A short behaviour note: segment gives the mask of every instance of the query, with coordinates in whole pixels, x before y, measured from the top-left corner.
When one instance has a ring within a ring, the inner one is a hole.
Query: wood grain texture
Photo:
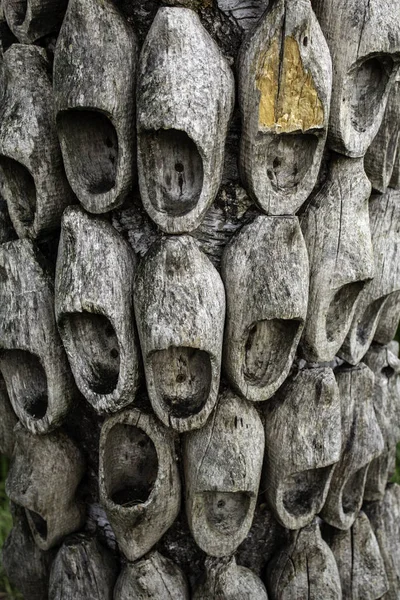
[[[368,468],[372,460],[380,455],[384,448],[384,441],[375,415],[373,403],[373,394],[374,376],[371,370],[361,362],[357,367],[351,367],[344,365],[336,370],[335,375],[339,390],[341,402],[342,440],[342,447],[341,458],[334,470],[326,502],[321,512],[321,516],[324,521],[338,529],[345,530],[349,529],[356,519],[362,504]]]
[[[327,2],[323,0],[313,0],[313,6],[330,50],[333,67],[333,82],[328,144],[334,150],[351,157],[363,157],[378,132],[383,118],[390,89],[396,76],[400,55],[400,29],[398,23],[398,5],[396,0],[334,0]]]
[[[276,555],[268,565],[266,576],[267,589],[270,600],[312,600],[316,599],[333,600],[342,600],[342,595],[339,574],[333,553],[322,538],[318,523],[315,519],[310,525],[298,531],[292,532],[290,540]]]
[[[287,529],[299,529],[308,525],[323,507],[327,496],[335,464],[339,461],[341,450],[341,412],[339,392],[332,369],[323,367],[301,370],[287,379],[274,397],[266,404],[264,413],[266,445],[262,483],[262,489],[266,491],[266,498],[278,521]]]
[[[213,414],[203,428],[185,435],[183,449],[185,476],[186,512],[190,530],[198,546],[209,555],[218,557],[231,555],[246,537],[250,529],[257,500],[264,450],[264,432],[262,423],[255,407],[227,390],[219,396],[217,405]]]
[[[2,0],[2,4],[6,20],[11,30],[21,43],[31,44],[40,38],[52,32],[59,27],[63,19],[66,8],[69,0]]]
[[[383,559],[381,555],[378,543],[367,516],[361,511],[350,530],[343,531],[327,526],[323,529],[323,536],[329,545],[334,555],[338,567],[342,590],[342,600],[375,600],[383,598],[389,587]]]
[[[53,562],[50,574],[48,600],[114,600],[113,591],[118,571],[117,562],[110,552],[95,539],[84,534],[76,534],[65,539]]]
[[[21,425],[17,425],[15,432],[15,443],[13,456],[6,482],[6,492],[11,501],[24,508],[35,543],[41,550],[47,550],[59,544],[66,535],[80,529],[84,522],[84,507],[77,501],[76,494],[78,486],[85,472],[85,465],[82,453],[75,443],[61,431],[54,432],[47,435],[36,436],[24,429]]]
[[[383,453],[371,462],[368,473],[364,496],[365,501],[375,501],[383,499],[387,483],[393,474],[396,458],[396,445],[400,440],[400,361],[398,357],[398,351],[395,355],[387,346],[373,344],[364,358],[365,363],[373,372],[375,378],[373,400],[375,413],[385,444]]]
[[[259,216],[251,224],[245,225],[226,247],[222,261],[222,277],[225,285],[227,298],[227,320],[224,339],[224,368],[232,385],[239,394],[251,401],[264,401],[271,397],[288,375],[303,330],[307,308],[308,292],[308,257],[297,217],[275,217]]]
[[[134,561],[146,554],[170,527],[179,513],[181,496],[181,486],[176,461],[173,433],[165,427],[153,416],[134,409],[120,412],[106,420],[101,430],[100,447],[99,484],[100,498],[115,534],[120,550],[129,561]]]
[[[386,327],[391,323],[396,324],[392,329],[390,339],[381,340],[388,344],[396,333],[397,325],[400,319],[400,192],[389,189],[382,195],[372,195],[369,204],[370,225],[374,257],[374,277],[371,281],[366,283],[359,296],[352,323],[348,334],[338,354],[348,362],[354,365],[361,361],[375,336],[375,331],[380,323],[381,328]],[[393,300],[389,305],[389,310],[386,314],[386,303],[389,299]]]
[[[370,521],[378,542],[381,554],[384,561],[385,569],[389,584],[389,589],[386,594],[381,598],[384,600],[398,600],[400,593],[400,549],[399,545],[400,531],[400,486],[397,484],[390,484],[386,490],[384,499],[379,502],[369,503],[365,505],[365,511]]]
[[[70,408],[76,392],[66,356],[55,324],[53,282],[44,259],[32,242],[24,239],[0,245],[0,369],[5,381],[9,397],[14,410],[21,422],[33,433],[45,433],[60,425]]]
[[[0,453],[8,457],[12,456],[15,440],[14,428],[18,421],[18,419],[11,405],[8,395],[5,383],[2,377],[0,377]]]
[[[175,600],[189,600],[189,590],[185,575],[179,567],[170,560],[166,558],[154,550],[140,560],[133,563],[126,563],[123,567],[116,584],[113,596],[114,600],[131,600],[134,598],[138,600],[162,600],[166,599]]]
[[[218,47],[204,28],[195,12],[189,9],[177,7],[169,8],[159,8],[143,46],[139,66],[137,97],[138,163],[139,184],[143,205],[149,215],[162,230],[168,233],[178,233],[189,232],[198,226],[216,196],[222,175],[225,140],[234,102],[234,82],[232,72]]]
[[[206,574],[206,580],[194,591],[193,600],[268,600],[267,592],[261,580],[249,569],[245,567],[237,565],[234,557],[228,557],[223,559],[207,558],[205,566]]]
[[[133,283],[137,260],[130,246],[106,220],[88,214],[78,207],[72,207],[64,213],[57,260],[55,294],[55,313],[59,330],[77,385],[81,392],[99,413],[114,412],[133,402],[139,381],[139,354],[133,307]]]
[[[309,0],[280,0],[270,4],[258,24],[245,40],[241,50],[238,67],[239,81],[239,100],[242,117],[242,133],[239,165],[242,179],[247,190],[263,211],[271,215],[294,214],[307,198],[315,184],[320,166],[328,128],[332,73],[329,51]]]
[[[111,0],[71,0],[57,42],[54,60],[54,87],[57,129],[60,140],[67,177],[78,199],[87,211],[94,213],[104,213],[123,204],[132,187],[135,173],[135,92],[138,51],[135,33]]]
[[[0,190],[3,197],[7,202],[10,218],[19,237],[37,238],[47,236],[51,230],[58,228],[64,207],[73,202],[73,196],[64,173],[61,152],[53,119],[54,99],[49,72],[50,66],[44,50],[36,46],[13,44],[2,56],[2,92],[3,96],[0,108]]]
[[[224,13],[232,19],[239,25],[240,29],[246,32],[253,28],[259,20],[267,8],[270,0],[217,0],[218,8]]]
[[[134,306],[144,364],[148,394],[154,410],[164,424],[182,432],[203,426],[215,405],[219,386],[225,310],[225,296],[224,287],[218,272],[206,256],[200,251],[198,243],[190,236],[162,237],[153,245],[138,267],[134,290]]]
[[[335,154],[331,159],[326,182],[310,202],[300,221],[310,260],[310,288],[307,319],[300,344],[303,356],[310,361],[323,362],[333,360],[348,333],[353,317],[358,297],[366,282],[374,276],[374,266],[368,208],[371,185],[363,169],[363,159],[353,160]]]

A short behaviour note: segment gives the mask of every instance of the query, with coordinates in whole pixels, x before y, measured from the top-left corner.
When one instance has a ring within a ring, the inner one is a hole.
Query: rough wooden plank
[[[134,563],[127,563],[123,565],[121,573],[117,581],[114,592],[113,600],[131,600],[134,598],[140,600],[161,600],[165,599],[178,600],[189,600],[189,590],[185,575],[179,567],[170,560],[155,551]]]
[[[139,184],[144,207],[150,216],[161,229],[169,233],[181,233],[191,231],[197,227],[216,196],[222,175],[225,140],[234,102],[234,82],[232,72],[218,47],[204,28],[195,12],[186,8],[177,7],[169,8],[159,8],[143,46],[139,66],[137,97],[138,161]]]
[[[133,30],[111,0],[71,0],[57,42],[54,61],[54,85],[57,126],[67,177],[76,195],[86,210],[93,213],[103,213],[121,205],[129,194],[134,179],[135,151],[135,101],[136,67],[138,51],[136,39]]]
[[[50,67],[44,50],[36,46],[13,44],[4,54],[2,68],[4,70],[3,99],[0,110],[0,188],[2,196],[7,202],[10,218],[19,237],[37,238],[47,235],[49,231],[58,227],[64,207],[73,202],[73,196],[64,173],[61,152],[54,123],[53,111],[54,99],[48,71]]]
[[[322,529],[323,536],[329,545],[334,555],[338,567],[342,590],[342,600],[376,600],[382,598],[389,588],[384,564],[376,538],[366,515],[361,510],[351,529],[345,531],[341,531],[332,527],[326,526]]]
[[[264,401],[271,397],[283,382],[289,373],[303,329],[307,309],[308,289],[308,261],[306,249],[297,218],[258,216],[252,223],[243,227],[226,248],[222,260],[222,273],[227,295],[227,319],[224,342],[224,367],[231,383],[242,396],[253,401]]]
[[[14,410],[24,426],[34,433],[44,433],[60,425],[71,406],[75,391],[74,383],[55,323],[53,283],[44,258],[29,240],[18,240],[0,245],[0,369],[5,381],[9,397]]]
[[[307,319],[301,342],[302,353],[307,360],[322,362],[333,360],[343,342],[350,327],[359,295],[366,282],[372,278],[374,273],[373,253],[369,223],[368,204],[371,189],[371,185],[364,171],[362,159],[353,160],[337,155],[333,155],[329,165],[329,170],[326,182],[309,204],[300,221],[309,255],[310,265],[310,290]]]
[[[326,502],[321,512],[321,516],[328,524],[345,531],[351,527],[361,509],[368,468],[372,460],[381,454],[384,448],[384,441],[375,414],[373,404],[373,394],[374,376],[371,370],[361,362],[357,367],[351,367],[344,365],[336,370],[335,375],[339,389],[341,401],[342,441],[342,451],[340,460],[335,468]]]
[[[54,432],[47,435],[36,436],[24,429],[21,425],[17,425],[15,431],[16,438],[13,457],[6,482],[6,492],[11,501],[24,508],[33,537],[38,547],[43,550],[47,550],[59,544],[66,535],[80,529],[84,522],[84,507],[76,500],[76,491],[85,471],[84,459],[81,452],[75,443],[61,431]]]
[[[11,405],[8,395],[5,383],[2,377],[0,375],[0,453],[8,457],[12,456],[15,440],[14,428],[18,421],[17,417]]]
[[[56,269],[55,314],[60,333],[77,385],[81,392],[99,413],[114,412],[129,404],[134,400],[139,381],[139,351],[136,337],[133,303],[133,283],[137,260],[129,245],[107,221],[87,214],[79,207],[72,207],[64,213]]]
[[[340,457],[341,451],[341,412],[339,392],[332,369],[322,367],[301,370],[288,379],[265,407],[265,425],[266,447],[262,485],[262,489],[266,489],[266,498],[278,521],[287,529],[299,529],[308,525],[324,506],[334,468]]]
[[[218,403],[213,414],[202,429],[188,433],[184,439],[184,459],[186,502],[186,511],[190,530],[197,544],[209,555],[219,557],[232,554],[247,535],[251,526],[258,495],[264,450],[264,432],[262,423],[254,406],[227,390],[219,396]]]
[[[139,266],[135,281],[134,298],[135,312],[142,352],[149,398],[157,415],[164,424],[181,432],[203,426],[215,404],[219,387],[225,308],[225,292],[220,276],[209,260],[199,249],[198,243],[189,236],[165,237],[154,244]]]
[[[69,0],[2,0],[2,5],[7,22],[11,30],[21,43],[30,44],[52,32],[59,27],[63,19],[66,8]]]
[[[391,89],[388,99],[385,112],[381,126],[366,154],[364,162],[366,172],[372,184],[373,189],[383,194],[391,181],[393,173],[397,151],[400,141],[400,70]]]
[[[239,73],[239,99],[242,116],[242,132],[240,156],[240,166],[241,176],[250,194],[264,212],[271,215],[294,214],[306,200],[316,183],[328,129],[332,74],[329,51],[317,20],[312,10],[310,0],[278,0],[270,5],[258,24],[245,41],[241,50],[238,69]]]
[[[323,541],[318,523],[315,519],[310,525],[298,531],[292,532],[289,543],[270,561],[267,569],[266,580],[268,592],[270,600],[342,600],[342,595],[338,569],[332,552],[327,544]]]
[[[78,534],[69,537],[64,541],[53,562],[50,575],[48,600],[114,600],[113,591],[118,571],[117,562],[110,552],[95,539],[84,534]]]
[[[395,470],[396,452],[396,445],[400,440],[400,359],[386,346],[373,344],[365,356],[364,361],[374,373],[375,379],[373,402],[375,412],[385,445],[383,453],[371,462],[368,473],[364,496],[365,501],[375,501],[383,499],[387,483]]]
[[[400,30],[398,24],[398,4],[396,0],[313,0],[313,5],[331,52],[333,68],[333,79],[331,109],[328,143],[334,150],[351,157],[360,157],[364,155],[378,131],[382,121],[390,89],[396,76],[400,54]]]
[[[267,592],[261,580],[249,569],[237,565],[234,557],[228,557],[220,559],[206,558],[206,580],[194,591],[193,600],[268,600]]]
[[[354,365],[360,362],[368,349],[374,337],[378,324],[382,323],[381,328],[386,327],[391,323],[396,323],[392,330],[389,339],[381,340],[388,344],[395,334],[400,317],[400,191],[388,189],[384,195],[372,195],[369,204],[370,225],[374,257],[374,278],[366,284],[360,293],[351,326],[347,336],[338,354],[348,362]],[[386,312],[386,302],[390,299],[388,315]]]
[[[400,535],[400,486],[396,484],[392,484],[387,487],[384,499],[380,502],[369,503],[365,505],[365,511],[370,521],[378,542],[381,554],[383,558],[389,585],[389,590],[382,598],[382,600],[398,600],[400,593],[400,547],[399,543]]]
[[[120,549],[129,561],[134,561],[146,554],[157,542],[172,524],[179,513],[181,496],[181,488],[174,445],[174,434],[166,428],[152,415],[147,414],[136,409],[122,411],[107,419],[102,428],[100,442],[99,486],[100,498],[115,534]]]

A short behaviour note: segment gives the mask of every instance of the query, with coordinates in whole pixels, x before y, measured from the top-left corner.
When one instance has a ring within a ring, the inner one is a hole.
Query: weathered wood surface
[[[368,349],[374,337],[379,323],[382,329],[393,322],[393,329],[384,343],[389,343],[395,334],[400,317],[400,192],[389,189],[382,195],[372,195],[369,201],[369,211],[374,260],[374,278],[365,284],[359,295],[352,322],[347,336],[338,354],[348,362],[354,365],[360,362]],[[386,315],[386,303],[389,299],[393,301],[389,305],[389,311]]]
[[[113,596],[114,600],[162,600],[166,599],[177,600],[189,600],[189,588],[184,574],[181,569],[170,560],[166,558],[159,553],[155,551],[150,553],[137,562],[124,564],[116,584]]]
[[[73,201],[73,196],[64,173],[61,152],[53,119],[54,99],[49,72],[50,66],[44,49],[31,45],[13,44],[4,54],[0,60],[2,64],[2,100],[0,106],[0,188],[2,196],[7,202],[10,218],[19,237],[35,238],[47,235],[49,231],[58,227],[64,208]]]
[[[110,552],[95,539],[84,534],[76,534],[65,539],[52,564],[49,582],[48,600],[114,600],[113,590],[118,571],[117,562]]]
[[[155,416],[132,408],[119,413],[107,419],[102,428],[100,442],[99,488],[100,498],[115,534],[120,550],[130,562],[143,556],[154,546],[172,524],[179,513],[181,497],[181,486],[176,461],[174,434],[157,420]]]
[[[190,236],[162,237],[153,245],[138,268],[134,288],[134,306],[144,364],[148,394],[154,411],[164,424],[182,432],[203,426],[215,405],[219,386],[225,310],[225,291],[220,276],[210,261],[200,250],[197,242]]]
[[[270,600],[342,600],[341,586],[338,569],[332,551],[322,538],[318,521],[314,520],[310,525],[298,531],[292,532],[290,541],[272,560],[268,565],[266,577],[267,588]]]
[[[135,101],[136,67],[138,51],[136,38],[133,30],[111,0],[71,0],[57,42],[54,60],[54,89],[57,126],[67,177],[77,197],[87,211],[94,213],[103,213],[121,205],[131,190],[134,177],[135,153]]]
[[[339,460],[341,452],[341,410],[339,392],[332,369],[320,367],[302,370],[288,378],[275,396],[267,404],[264,411],[266,444],[262,485],[268,502],[279,522],[288,529],[299,529],[308,525],[324,506],[335,465]]]
[[[371,370],[361,362],[357,367],[351,367],[344,365],[336,370],[335,375],[338,386],[341,401],[342,443],[342,450],[340,459],[334,470],[326,502],[321,512],[322,519],[338,529],[347,530],[352,526],[362,505],[368,468],[372,460],[380,455],[384,449],[384,441],[375,415],[373,403],[373,394],[374,376]]]
[[[242,117],[242,131],[240,155],[240,166],[241,176],[250,194],[264,212],[273,215],[294,214],[304,202],[314,186],[317,178],[327,135],[332,75],[329,51],[317,20],[312,10],[310,0],[280,0],[270,5],[257,26],[244,41],[240,55],[238,69],[239,100]]]
[[[308,288],[308,263],[307,252],[297,217],[276,217],[258,216],[252,223],[245,225],[226,247],[222,261],[222,274],[227,296],[227,318],[224,342],[224,368],[233,387],[244,397],[252,401],[264,401],[271,397],[283,382],[289,373],[303,329],[307,310]]]
[[[31,44],[59,27],[62,21],[69,0],[2,0],[2,6],[6,20],[11,30],[21,43]]]
[[[234,557],[228,557],[223,559],[207,558],[205,567],[206,571],[206,580],[194,591],[193,600],[268,600],[267,592],[263,583],[250,569],[237,565]]]
[[[400,486],[396,484],[390,484],[387,489],[384,498],[381,502],[367,503],[364,509],[370,521],[378,542],[381,554],[384,561],[387,576],[389,584],[389,590],[382,598],[385,600],[398,600],[400,593],[400,547],[399,543],[400,535]]]
[[[17,425],[15,432],[15,443],[13,456],[6,482],[6,492],[11,501],[24,508],[33,537],[38,547],[43,550],[47,550],[59,544],[66,535],[80,529],[84,523],[85,510],[76,496],[78,486],[82,479],[85,471],[85,463],[81,452],[77,445],[61,431],[54,432],[47,435],[36,436],[24,429],[21,425]]]
[[[1,560],[2,566],[9,580],[22,594],[25,600],[48,600],[48,587],[50,568],[55,555],[55,550],[43,551],[37,546],[32,537],[23,508],[12,506],[13,518],[13,527],[3,545],[1,556]]]
[[[373,397],[374,410],[385,444],[383,453],[371,462],[368,472],[364,496],[365,501],[375,501],[383,499],[387,483],[391,476],[396,458],[396,445],[400,440],[400,361],[398,357],[398,348],[396,355],[386,346],[373,344],[364,358],[365,362],[373,372],[375,379]]]
[[[341,584],[343,600],[376,600],[382,598],[388,590],[389,586],[383,559],[381,555],[378,543],[367,516],[361,511],[350,529],[346,531],[341,531],[328,526],[323,529],[323,536],[329,545],[334,555],[338,568]]]
[[[136,266],[136,258],[130,246],[106,220],[88,214],[78,207],[71,207],[64,213],[57,260],[55,292],[55,313],[60,334],[79,390],[99,413],[114,412],[133,402],[139,381],[139,353],[133,306],[133,283]]]
[[[348,333],[353,317],[358,297],[366,282],[372,278],[374,273],[373,252],[369,222],[368,203],[371,189],[371,185],[364,171],[362,159],[356,160],[333,154],[329,166],[329,170],[326,182],[310,202],[300,220],[302,230],[309,255],[310,267],[310,286],[307,318],[301,342],[302,353],[307,360],[322,362],[333,360]]]
[[[383,118],[389,93],[396,76],[400,57],[400,30],[398,24],[398,0],[313,0],[313,5],[330,50],[333,67],[333,81],[328,144],[334,150],[351,157],[363,157],[377,133]]]
[[[62,344],[57,331],[54,314],[54,296],[52,279],[44,259],[32,242],[24,239],[0,245],[0,369],[6,384],[9,397],[14,410],[21,422],[33,433],[44,433],[60,425],[71,406],[75,391],[73,380]]]
[[[199,225],[215,197],[221,182],[226,134],[234,103],[234,82],[232,73],[218,46],[203,27],[196,13],[189,9],[177,7],[169,8],[164,7],[159,9],[143,46],[139,66],[137,96],[138,162],[139,184],[143,205],[149,215],[162,230],[171,233],[181,233],[191,231]]]
[[[372,184],[373,189],[383,194],[391,182],[400,140],[400,70],[396,80],[391,88],[385,112],[381,126],[366,154],[364,162],[366,172]]]
[[[2,377],[0,375],[0,453],[8,457],[12,456],[15,440],[14,428],[18,421],[17,417],[11,405],[8,395],[5,383]]]
[[[269,0],[217,0],[218,8],[236,22],[242,30],[246,32],[254,27],[266,9],[269,3]]]
[[[203,428],[186,434],[183,448],[185,477],[186,511],[190,530],[197,544],[209,555],[218,557],[231,555],[248,534],[251,526],[258,495],[264,450],[264,432],[262,423],[254,406],[227,390],[219,396],[215,411]]]

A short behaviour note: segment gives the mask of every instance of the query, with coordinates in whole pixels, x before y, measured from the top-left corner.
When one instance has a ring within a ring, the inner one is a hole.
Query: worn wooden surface
[[[228,557],[222,559],[208,558],[206,561],[205,574],[206,580],[195,591],[192,597],[195,600],[268,600],[267,592],[261,580],[250,570],[242,566],[236,564],[235,558]]]
[[[5,383],[2,377],[0,377],[0,453],[8,457],[12,456],[15,440],[14,428],[18,420],[16,415],[11,405],[8,395]]]

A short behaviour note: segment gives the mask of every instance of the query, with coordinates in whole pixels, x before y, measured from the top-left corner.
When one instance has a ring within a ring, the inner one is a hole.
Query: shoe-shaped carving
[[[384,597],[389,588],[383,560],[376,537],[366,514],[361,511],[355,521],[351,529],[346,531],[341,531],[332,527],[326,526],[322,528],[322,535],[330,547],[334,555],[338,568],[341,583],[343,600],[376,600]]]
[[[244,41],[239,58],[239,99],[242,117],[242,133],[240,155],[240,166],[241,176],[247,190],[263,211],[272,215],[295,214],[311,192],[317,179],[328,130],[332,77],[329,51],[317,20],[312,9],[310,0],[279,0],[269,4],[268,8],[256,27]]]
[[[4,11],[4,15],[11,31],[21,43],[30,44],[50,33],[57,30],[63,19],[68,2],[68,0],[2,0],[2,6]]]
[[[188,433],[184,439],[184,462],[186,490],[186,512],[190,530],[198,546],[209,555],[218,557],[231,555],[245,538],[251,528],[259,487],[264,450],[264,429],[259,416],[254,406],[227,390],[219,396],[215,411],[202,429]]]
[[[11,501],[24,508],[33,537],[39,548],[47,550],[59,544],[65,536],[80,529],[85,522],[85,509],[77,500],[76,493],[85,471],[85,463],[81,452],[72,440],[60,431],[40,436],[36,436],[24,429],[21,425],[17,425],[14,451],[6,483],[6,492]]]
[[[383,194],[391,182],[396,161],[396,157],[400,141],[400,69],[397,78],[391,89],[388,99],[385,112],[381,126],[377,134],[367,152],[364,160],[365,170],[372,184],[373,189]]]
[[[342,366],[337,369],[335,375],[339,390],[341,402],[341,417],[342,425],[341,429],[342,445],[341,457],[334,470],[326,502],[320,514],[324,521],[338,529],[347,530],[352,526],[362,505],[368,468],[373,459],[378,457],[384,451],[384,441],[375,415],[373,403],[373,394],[374,376],[371,370],[361,362],[357,367]]]
[[[366,284],[360,293],[349,332],[338,354],[349,363],[354,365],[360,362],[371,344],[379,323],[390,322],[394,319],[398,325],[400,317],[400,192],[388,189],[384,195],[372,195],[369,204],[370,227],[372,240],[374,259],[374,278]],[[386,316],[386,305],[388,300],[392,300],[388,306],[389,311]],[[393,338],[396,331],[397,325],[393,332]]]
[[[381,124],[390,90],[396,76],[400,57],[400,29],[398,23],[398,0],[313,0],[313,7],[319,21],[331,53],[333,70],[333,79],[328,144],[334,150],[353,158],[364,156],[376,135]]]
[[[114,600],[131,600],[134,598],[140,598],[140,600],[163,600],[167,598],[179,600],[189,600],[189,587],[185,576],[182,570],[169,559],[164,557],[156,551],[153,551],[140,560],[133,563],[125,563],[120,574],[114,589]]]
[[[398,353],[394,354],[387,346],[373,344],[365,356],[364,361],[373,372],[375,377],[373,403],[376,417],[384,440],[385,445],[383,453],[371,462],[368,472],[364,496],[365,501],[377,501],[383,499],[388,480],[394,475],[396,460],[396,446],[400,439],[400,361]]]
[[[315,519],[311,524],[300,530],[292,532],[287,543],[268,564],[266,578],[268,592],[270,600],[342,600],[342,595],[339,574],[333,553],[322,538],[318,523]]]
[[[333,360],[342,345],[351,325],[359,295],[365,284],[374,274],[374,263],[368,209],[371,185],[363,169],[363,159],[353,160],[337,155],[332,157],[327,181],[311,201],[300,221],[310,260],[310,288],[307,318],[300,346],[305,359],[312,362],[324,362]]]
[[[138,384],[138,355],[133,304],[133,283],[136,266],[136,258],[130,246],[109,222],[86,213],[78,207],[71,207],[63,214],[56,273],[55,312],[59,331],[79,390],[99,413],[114,412],[133,402]]]
[[[268,600],[266,589],[260,578],[255,575],[250,569],[236,564],[235,557],[217,558],[213,558],[207,557],[205,563],[205,581],[194,592],[192,600]]]
[[[222,261],[222,277],[225,285],[227,300],[227,319],[224,341],[224,367],[233,388],[245,398],[252,401],[264,401],[271,397],[286,378],[292,365],[303,329],[307,312],[309,269],[307,252],[297,217],[275,217],[259,216],[250,225],[245,225],[226,247]]]
[[[50,572],[48,600],[111,600],[118,571],[117,563],[110,551],[100,544],[96,537],[91,537],[86,534],[76,534],[69,537],[64,541],[55,558]]]
[[[75,394],[75,388],[65,352],[57,330],[54,313],[54,300],[53,281],[42,256],[30,240],[18,240],[0,245],[0,370],[5,381],[9,398],[16,414],[25,427],[36,434],[44,433],[59,426],[70,408]]]
[[[78,199],[85,209],[93,213],[104,213],[123,204],[132,187],[135,169],[135,101],[136,67],[138,52],[136,38],[133,30],[111,0],[70,0],[65,18],[57,42],[54,60],[54,88],[56,112],[56,124],[68,180]]]
[[[384,561],[387,576],[389,584],[389,588],[384,597],[385,600],[397,600],[400,596],[400,547],[399,543],[400,535],[400,486],[397,484],[390,484],[387,488],[383,500],[379,502],[367,503],[365,506],[365,511],[369,519],[377,539],[382,557]]]
[[[19,237],[37,238],[47,235],[50,231],[59,227],[61,216],[66,206],[72,203],[74,198],[65,176],[60,148],[53,117],[54,99],[49,72],[50,67],[44,49],[32,45],[14,44],[2,56],[2,74],[3,98],[0,110],[0,193],[7,202],[10,218]]]
[[[179,512],[181,497],[181,488],[174,445],[175,441],[174,434],[160,423],[156,417],[134,409],[119,412],[106,420],[101,430],[99,477],[100,500],[105,510],[116,537],[120,550],[129,561],[134,561],[146,554],[159,540],[173,523]]]
[[[265,431],[266,447],[262,486],[269,504],[279,522],[288,529],[298,529],[308,525],[321,510],[326,500],[334,468],[340,457],[341,451],[341,413],[339,393],[332,369],[322,367],[301,370],[287,380],[272,399],[265,405]]]
[[[198,227],[216,195],[221,182],[226,134],[234,102],[234,81],[230,67],[216,44],[202,25],[198,16],[193,10],[177,7],[159,9],[143,46],[139,66],[137,97],[138,163],[139,185],[144,208],[156,224],[166,233],[179,233],[188,232]]]
[[[203,426],[215,405],[219,388],[225,309],[225,290],[219,274],[206,255],[201,252],[196,241],[189,236],[163,238],[152,246],[138,268],[134,289],[134,304],[149,397],[155,412],[163,423],[181,432]]]

